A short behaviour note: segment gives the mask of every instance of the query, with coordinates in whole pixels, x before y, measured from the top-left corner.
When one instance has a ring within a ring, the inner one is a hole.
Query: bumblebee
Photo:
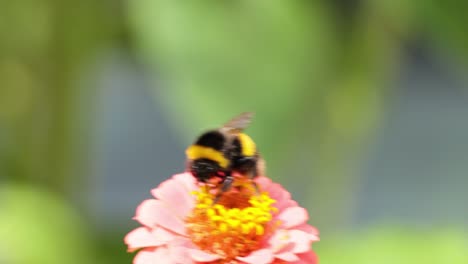
[[[263,173],[263,162],[259,154],[255,143],[243,130],[247,128],[253,118],[253,113],[247,112],[235,117],[218,129],[208,131],[200,135],[191,146],[188,147],[186,151],[187,161],[187,170],[192,173],[199,182],[205,183],[210,182],[216,178],[220,179],[221,189],[217,196],[217,200],[222,193],[227,191],[232,187],[234,180],[233,173],[237,173],[250,179],[254,179],[258,175]],[[252,182],[258,194],[258,188],[253,180]]]

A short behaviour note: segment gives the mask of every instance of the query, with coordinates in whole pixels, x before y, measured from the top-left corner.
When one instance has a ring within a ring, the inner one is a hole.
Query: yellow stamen
[[[194,193],[196,197],[196,205],[190,215],[186,219],[186,223],[187,233],[195,245],[207,252],[220,255],[223,259],[216,263],[229,263],[239,256],[246,256],[251,252],[260,248],[265,241],[270,237],[277,225],[276,221],[272,221],[274,215],[278,210],[273,205],[276,201],[266,193],[255,195],[251,188],[235,188],[231,191],[224,194],[217,204],[213,205],[213,200],[215,196],[208,187],[204,186],[199,191]]]

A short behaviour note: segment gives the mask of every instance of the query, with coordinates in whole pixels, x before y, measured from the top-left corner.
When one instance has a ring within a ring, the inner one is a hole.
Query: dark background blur
[[[465,1],[244,1],[225,1],[183,2],[164,0],[101,1],[9,0],[2,2],[0,10],[0,238],[0,264],[68,263],[117,264],[131,263],[132,255],[125,252],[123,236],[137,225],[131,218],[138,203],[149,196],[149,190],[184,168],[184,150],[201,131],[218,126],[242,111],[255,111],[256,117],[248,132],[254,138],[266,159],[268,175],[285,186],[310,213],[311,223],[320,229],[322,242],[313,245],[324,264],[426,263],[467,264],[468,260],[467,222],[468,216],[468,77],[468,32]]]

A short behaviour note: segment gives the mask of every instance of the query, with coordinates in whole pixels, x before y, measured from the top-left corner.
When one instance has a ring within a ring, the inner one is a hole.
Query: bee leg
[[[217,194],[214,200],[212,205],[216,204],[219,200],[220,199],[222,194],[226,192],[232,187],[232,182],[233,184],[234,179],[232,175],[227,175],[223,181],[221,189]]]
[[[256,195],[259,195],[260,193],[260,191],[258,185],[254,180],[255,177],[257,176],[255,172],[251,172],[250,174],[249,172],[249,176],[248,174],[250,181],[251,179],[251,182],[254,187]]]
[[[258,185],[254,180],[258,175],[256,170],[251,170],[247,172],[245,172],[245,173],[248,178],[251,182],[253,187],[254,187],[255,193],[257,196],[260,194],[260,190]]]
[[[257,195],[261,194],[260,193],[260,191],[258,185],[255,181],[254,182],[252,178],[252,184],[254,187],[256,194]]]

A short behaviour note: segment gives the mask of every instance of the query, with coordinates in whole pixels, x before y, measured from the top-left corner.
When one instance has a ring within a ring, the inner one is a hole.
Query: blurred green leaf
[[[451,53],[453,58],[460,59],[465,62],[468,60],[468,27],[466,26],[468,22],[466,15],[466,10],[468,10],[468,1],[463,1],[451,0],[449,1],[420,1],[418,13],[422,23],[422,27],[430,40],[434,40],[434,43],[438,45],[438,47],[443,47],[445,52]]]
[[[333,264],[340,264],[344,263],[351,264],[395,264],[438,263],[463,264],[468,263],[468,242],[464,233],[460,230],[440,230],[426,231],[401,228],[382,227],[371,230],[361,232],[341,234],[332,238],[329,237],[325,238],[314,246],[316,251],[319,256],[322,263]]]
[[[65,263],[72,264],[92,263],[92,247],[89,236],[81,218],[73,208],[62,199],[40,188],[23,185],[12,185],[6,184],[0,188],[0,238],[0,262],[10,264],[61,264]]]

